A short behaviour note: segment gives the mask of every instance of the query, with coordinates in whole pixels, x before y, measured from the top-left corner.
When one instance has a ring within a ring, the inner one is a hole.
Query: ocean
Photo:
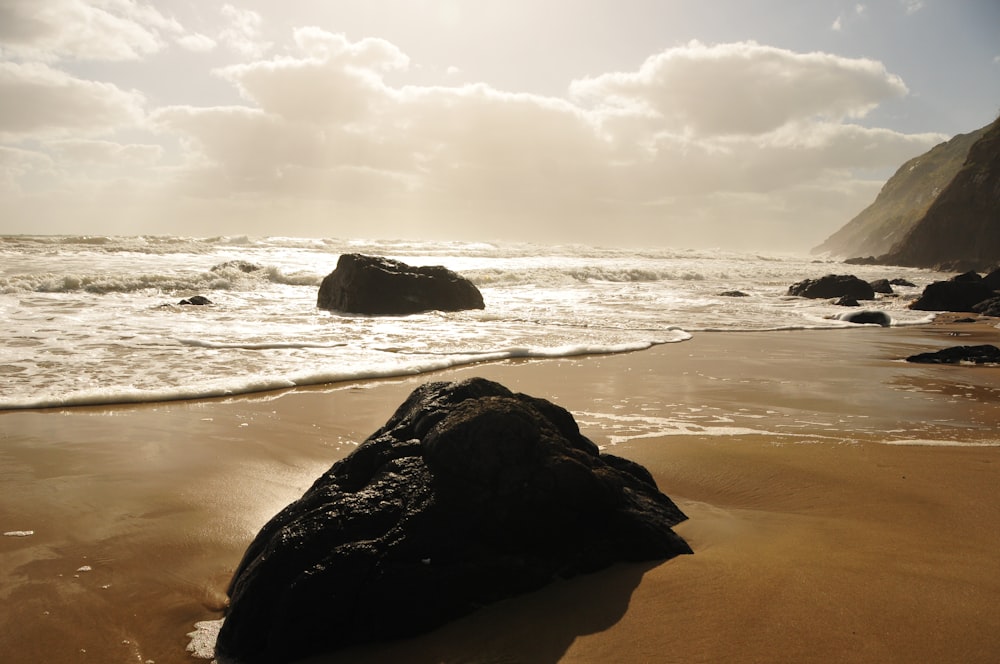
[[[915,284],[867,305],[890,314],[895,326],[930,323],[930,315],[906,308],[928,283],[951,276],[926,270],[878,266],[855,266],[817,257],[666,248],[624,249],[558,245],[253,237],[90,236],[0,236],[0,381],[0,410],[150,402],[236,395],[300,386],[425,373],[474,362],[640,351],[659,344],[681,344],[700,333],[857,327],[836,317],[848,310],[826,301],[786,296],[791,283],[832,273],[851,273],[863,279],[902,278]],[[402,317],[355,316],[316,309],[319,282],[335,268],[339,255],[350,252],[386,256],[414,265],[442,265],[472,280],[484,295],[486,310],[452,313],[432,312]],[[178,305],[179,300],[197,295],[209,298],[211,306]],[[740,290],[743,298],[722,294]]]

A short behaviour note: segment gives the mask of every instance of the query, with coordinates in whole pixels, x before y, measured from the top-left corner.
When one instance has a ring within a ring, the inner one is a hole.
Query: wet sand
[[[959,344],[1000,343],[1000,330],[985,324],[937,324],[916,328],[796,332],[700,333],[690,341],[626,355],[487,364],[422,376],[233,399],[99,409],[0,413],[0,532],[34,531],[30,536],[0,536],[0,651],[4,662],[197,662],[185,650],[193,623],[220,617],[227,580],[257,528],[310,485],[315,477],[380,426],[412,389],[422,382],[481,375],[566,406],[596,443],[643,464],[691,519],[677,528],[696,552],[663,564],[623,565],[494,605],[421,638],[323,657],[320,662],[931,662],[994,662],[1000,651],[1000,368],[914,365],[899,361],[908,354]]]

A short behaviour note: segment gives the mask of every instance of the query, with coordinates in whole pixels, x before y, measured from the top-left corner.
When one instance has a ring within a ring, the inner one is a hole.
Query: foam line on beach
[[[211,381],[195,385],[177,386],[160,389],[118,388],[95,388],[76,391],[63,396],[51,397],[0,399],[0,410],[16,410],[145,403],[228,397],[300,387],[417,375],[473,364],[511,359],[548,359],[589,355],[609,355],[644,350],[660,344],[681,342],[693,338],[690,334],[681,330],[674,330],[669,338],[653,341],[603,345],[582,344],[553,347],[513,347],[491,351],[442,354],[382,350],[393,357],[404,356],[407,360],[380,363],[370,362],[357,369],[322,369],[276,376],[240,376],[232,379]]]
[[[938,447],[1000,447],[1000,441],[964,441],[942,440],[916,439],[906,439],[902,440],[886,440],[880,441],[882,444],[896,446],[915,446]]]

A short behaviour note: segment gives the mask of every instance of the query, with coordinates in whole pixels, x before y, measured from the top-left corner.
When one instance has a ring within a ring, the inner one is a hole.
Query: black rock
[[[370,315],[404,315],[434,310],[453,311],[485,308],[481,293],[471,281],[442,266],[413,267],[392,259],[354,254],[340,255],[336,269],[323,280],[318,293],[317,306],[322,309]]]
[[[1000,296],[997,296],[973,305],[972,311],[987,316],[996,317],[1000,317]]]
[[[842,296],[833,303],[838,306],[851,307],[856,307],[861,306],[857,299],[850,297]]]
[[[512,392],[497,383],[475,378],[459,383],[428,383],[416,389],[381,429],[323,475],[305,494],[265,525],[246,551],[229,587],[231,602],[216,645],[220,661],[284,662],[358,643],[393,639],[425,632],[496,600],[534,590],[554,580],[602,569],[616,562],[661,560],[692,551],[671,528],[687,517],[657,488],[650,473],[634,462],[603,453],[580,432],[570,412],[547,401]]]
[[[890,280],[888,284],[893,285],[909,287],[915,287],[915,284],[905,279],[899,278],[895,278]]]
[[[886,313],[882,311],[872,310],[862,310],[864,311],[849,312],[838,315],[837,319],[858,324],[876,324],[886,328],[892,325],[892,318]]]
[[[1000,349],[993,345],[983,344],[985,345],[949,347],[940,351],[923,353],[907,357],[906,361],[917,363],[948,364],[970,363],[979,364],[1000,364]]]
[[[983,281],[983,277],[975,271],[966,271],[951,278],[950,281],[957,282],[979,283]]]
[[[738,290],[730,290],[719,293],[719,296],[724,297],[749,297],[749,294]]]
[[[213,304],[209,299],[200,295],[196,295],[189,298],[185,298],[178,302],[179,305],[208,305]]]
[[[955,280],[934,282],[926,286],[920,297],[910,305],[910,309],[930,311],[967,312],[973,311],[974,306],[995,296],[993,289],[980,280]]]
[[[884,294],[891,294],[894,292],[891,284],[888,279],[878,279],[869,283],[875,293]]]
[[[869,300],[874,299],[874,291],[869,283],[853,275],[835,275],[831,274],[817,279],[807,279],[796,283],[789,287],[787,295],[818,299],[847,297],[857,300]]]
[[[1000,291],[1000,267],[988,273],[983,279],[983,281],[986,285],[994,290]]]

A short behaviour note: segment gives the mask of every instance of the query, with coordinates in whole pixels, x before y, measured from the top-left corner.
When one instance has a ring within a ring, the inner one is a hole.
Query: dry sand
[[[234,399],[100,409],[0,413],[0,531],[34,531],[30,536],[0,536],[0,659],[5,662],[195,662],[184,650],[195,622],[219,618],[228,577],[259,526],[380,425],[420,382],[482,375],[526,393],[551,399],[572,411],[592,440],[645,465],[691,519],[677,528],[696,552],[663,564],[623,565],[494,605],[417,640],[360,648],[319,662],[996,662],[1000,656],[1000,368],[908,365],[900,357],[955,344],[1000,343],[1000,331],[988,325],[940,324],[916,328],[797,332],[701,333],[690,341],[627,355],[488,364],[426,376]]]

